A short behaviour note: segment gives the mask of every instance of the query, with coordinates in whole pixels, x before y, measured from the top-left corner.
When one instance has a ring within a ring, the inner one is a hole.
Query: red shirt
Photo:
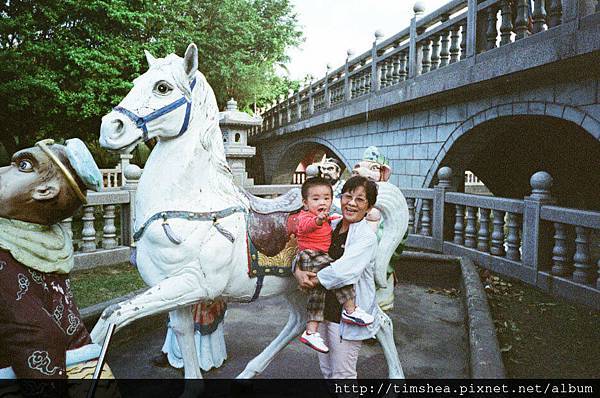
[[[298,251],[307,249],[321,251],[327,253],[331,244],[331,239],[332,229],[327,218],[321,226],[317,225],[315,220],[316,216],[308,211],[302,210],[299,214],[297,219],[298,223],[297,230]]]

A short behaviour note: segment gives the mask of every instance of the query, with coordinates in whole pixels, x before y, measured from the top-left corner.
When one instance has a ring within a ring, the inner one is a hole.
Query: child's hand
[[[321,211],[316,215],[315,220],[316,224],[320,226],[321,226],[326,219],[328,219],[328,215],[325,211]]]

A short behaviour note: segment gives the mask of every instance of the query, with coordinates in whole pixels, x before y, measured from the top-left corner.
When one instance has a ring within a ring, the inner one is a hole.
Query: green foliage
[[[213,87],[221,108],[230,96],[234,96],[242,108],[261,99],[273,99],[283,81],[274,75],[274,65],[286,62],[285,49],[299,42],[301,34],[288,0],[67,0],[58,2],[51,0],[31,1],[5,0],[0,7],[0,141],[10,154],[19,147],[27,147],[41,137],[64,138],[79,136],[89,143],[97,142],[100,118],[119,102],[131,87],[131,80],[147,69],[142,49],[147,49],[156,56],[162,57],[172,52],[182,55],[189,42],[196,42],[200,51],[200,67]]]

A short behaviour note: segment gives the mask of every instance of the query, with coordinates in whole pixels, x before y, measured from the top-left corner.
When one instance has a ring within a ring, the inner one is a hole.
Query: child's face
[[[317,215],[322,212],[329,213],[332,203],[332,199],[331,188],[327,186],[320,185],[309,188],[307,198],[302,200],[304,205],[310,213]]]

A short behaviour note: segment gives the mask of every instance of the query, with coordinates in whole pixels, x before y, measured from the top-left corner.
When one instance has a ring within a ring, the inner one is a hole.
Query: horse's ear
[[[155,63],[156,59],[149,51],[145,50],[144,51],[145,55],[149,66],[150,68]]]
[[[190,79],[194,76],[198,68],[198,51],[197,46],[192,42],[188,47],[185,53],[184,60],[184,68],[185,72]]]

